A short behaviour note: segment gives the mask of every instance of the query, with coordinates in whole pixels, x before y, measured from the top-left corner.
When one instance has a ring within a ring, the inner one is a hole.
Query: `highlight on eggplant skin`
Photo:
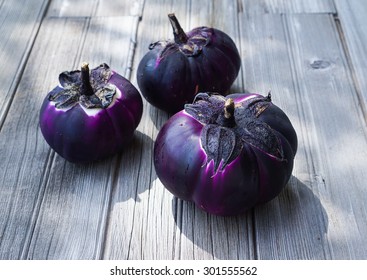
[[[59,84],[45,97],[40,111],[39,120],[41,132],[49,146],[65,159],[71,162],[83,163],[97,161],[113,155],[124,149],[132,139],[135,130],[141,120],[143,107],[142,99],[137,89],[125,78],[109,68],[108,64],[102,64],[90,71],[88,66],[85,62],[79,70],[61,72],[59,76]]]
[[[174,40],[164,40],[153,43],[149,46],[149,50],[143,57],[138,65],[137,74],[137,80],[140,91],[145,99],[154,106],[169,113],[175,113],[183,109],[185,103],[191,103],[198,92],[213,91],[226,95],[238,75],[241,63],[241,59],[237,48],[233,40],[224,32],[214,28],[204,26],[195,28],[185,34],[174,14],[169,14],[168,16],[173,28]]]
[[[184,109],[171,117],[163,126],[156,139],[154,147],[154,163],[157,176],[165,187],[175,196],[184,200],[192,201],[201,209],[212,214],[226,216],[244,213],[256,205],[269,201],[276,197],[286,185],[292,173],[294,159],[297,149],[297,135],[289,119],[283,111],[271,102],[271,95],[265,96],[257,94],[231,94],[226,97],[213,93],[199,93],[192,104],[187,104]]]

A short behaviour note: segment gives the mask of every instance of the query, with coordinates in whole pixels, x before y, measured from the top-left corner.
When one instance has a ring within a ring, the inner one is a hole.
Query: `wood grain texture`
[[[109,219],[104,258],[109,259],[172,259],[174,252],[174,238],[176,229],[172,213],[171,201],[172,197],[161,185],[156,176],[153,165],[153,142],[158,132],[158,128],[168,119],[168,115],[152,107],[144,100],[143,117],[138,129],[142,136],[141,141],[140,153],[130,154],[122,157],[116,185],[112,198],[111,211]],[[136,71],[139,61],[148,49],[149,44],[163,38],[167,38],[171,34],[167,13],[171,12],[171,3],[145,3],[142,19],[139,25],[138,41],[134,59],[131,79],[136,86]],[[156,11],[168,10],[168,12],[160,13]]]
[[[315,0],[294,0],[290,1],[276,0],[239,0],[239,11],[244,13],[248,15],[261,14],[276,14],[307,13],[335,13],[335,8],[333,0],[325,0],[321,1]]]
[[[352,74],[355,80],[356,89],[359,94],[360,101],[363,107],[364,117],[367,121],[367,80],[366,76],[367,68],[367,23],[365,19],[367,12],[367,2],[355,0],[348,1],[340,0],[335,0],[335,4],[337,9],[337,14],[339,18],[341,26],[341,30],[340,31],[344,40],[346,51],[349,57]]]
[[[45,94],[54,86],[59,72],[70,67],[70,54],[72,50],[71,46],[76,45],[80,38],[71,36],[67,46],[61,47],[62,36],[54,37],[54,31],[58,30],[62,35],[65,30],[71,33],[84,28],[83,24],[74,24],[74,31],[65,29],[65,24],[63,19],[59,25],[51,26],[48,35],[37,41],[35,47],[39,52],[32,52],[19,85],[12,105],[2,128],[0,142],[0,176],[2,183],[0,199],[0,204],[3,211],[0,227],[1,237],[0,250],[2,259],[18,259],[23,257],[26,253],[30,237],[33,231],[35,222],[43,196],[53,154],[43,139],[38,126],[38,113]],[[58,62],[54,65],[51,59],[57,52]]]
[[[256,254],[259,259],[291,259],[366,258],[366,252],[362,244],[365,223],[361,221],[365,210],[364,202],[356,196],[366,197],[365,179],[357,169],[366,167],[365,154],[361,152],[366,145],[365,128],[361,118],[361,111],[356,100],[357,95],[354,90],[340,39],[332,16],[303,14],[282,16],[270,15],[262,17],[241,18],[240,26],[247,26],[241,30],[244,76],[244,83],[247,90],[264,93],[271,89],[274,102],[283,108],[293,122],[299,138],[299,149],[296,157],[293,176],[284,192],[271,202],[255,209]],[[353,232],[353,238],[349,237],[347,232]]]
[[[0,0],[0,29],[2,36],[0,43],[0,58],[13,74],[10,78],[4,68],[0,68],[0,108],[1,112],[0,151],[0,259],[367,259],[367,246],[364,239],[367,232],[366,202],[367,198],[367,150],[365,56],[366,31],[365,6],[363,1],[334,0],[321,1],[241,0],[222,1],[218,0],[139,0],[133,1],[85,0],[14,1]],[[44,97],[56,84],[59,72],[77,68],[86,60],[92,66],[105,62],[136,84],[136,70],[150,43],[173,37],[167,14],[174,12],[185,30],[201,25],[216,27],[229,34],[237,44],[242,58],[242,68],[231,92],[249,91],[264,94],[271,90],[273,101],[287,113],[297,131],[299,142],[293,174],[284,191],[272,201],[237,217],[217,217],[204,213],[191,203],[174,198],[164,187],[156,175],[153,164],[153,146],[159,130],[170,115],[153,107],[144,100],[143,116],[131,145],[122,153],[103,161],[85,165],[70,164],[53,152],[43,139],[38,126],[38,112]],[[11,102],[6,102],[10,93]]]
[[[66,69],[73,69],[87,59],[91,65],[107,62],[118,71],[125,70],[130,44],[131,30],[135,30],[135,20],[130,17],[119,18],[99,18],[90,20],[86,18],[74,19],[51,19],[44,24],[35,46],[26,69],[14,102],[17,106],[12,107],[3,129],[5,137],[1,137],[2,158],[2,178],[5,185],[1,190],[1,204],[6,214],[2,222],[2,238],[1,243],[3,258],[62,259],[99,258],[102,244],[113,179],[117,159],[113,158],[105,162],[84,166],[73,165],[51,152],[38,130],[38,113],[43,97],[53,87],[43,81],[53,81],[54,86],[57,82],[58,73]],[[40,70],[38,65],[48,65]],[[116,24],[124,27],[116,30]],[[28,95],[32,94],[36,97],[29,99]],[[7,147],[10,142],[8,136],[12,141],[11,147]]]
[[[307,138],[309,154],[308,159],[315,172],[311,173],[314,177],[312,189],[319,198],[326,213],[324,217],[327,227],[325,237],[330,249],[330,256],[334,259],[358,259],[367,257],[367,249],[364,236],[367,229],[366,218],[366,207],[364,202],[367,198],[367,175],[363,170],[367,168],[366,153],[366,128],[351,75],[333,16],[315,15],[312,19],[307,15],[300,15],[287,18],[287,25],[289,29],[291,52],[296,74],[295,78],[299,83],[299,100],[302,112],[305,119],[304,134]],[[315,24],[306,24],[311,21]]]
[[[5,0],[0,2],[0,32],[1,36],[0,45],[0,59],[1,63],[0,74],[0,130],[12,101],[14,93],[20,79],[33,43],[37,34],[42,19],[48,4],[49,0],[39,1],[17,1]]]
[[[97,16],[141,16],[144,0],[119,1],[115,0],[52,0],[48,11],[47,16],[52,17],[74,17]]]
[[[30,244],[30,252],[28,257],[35,259],[97,259],[101,257],[103,251],[105,227],[106,226],[110,200],[119,156],[98,163],[87,165],[77,165],[68,163],[57,155],[51,166],[40,211]],[[121,73],[125,70],[128,59],[131,34],[131,30],[135,30],[133,17],[97,17],[99,18],[69,19],[65,24],[68,32],[81,39],[70,47],[77,50],[75,59],[76,63],[75,68],[83,61],[89,61],[90,65],[98,65],[103,62],[108,63],[112,68]],[[53,30],[52,25],[58,26],[61,20],[55,19],[50,20],[50,26],[44,26],[48,31],[43,36],[50,36],[49,32]],[[75,25],[85,26],[85,29],[73,29]],[[61,46],[67,46],[67,43],[62,43]],[[131,181],[135,179],[130,177]]]
[[[322,219],[324,212],[320,202],[310,188],[310,179],[308,173],[313,172],[306,164],[307,156],[304,151],[309,148],[302,138],[302,123],[297,96],[298,85],[292,70],[292,58],[290,54],[290,44],[287,32],[287,27],[284,20],[284,16],[273,14],[257,15],[249,17],[244,15],[240,16],[241,50],[244,84],[247,91],[260,93],[264,95],[271,89],[273,102],[285,111],[291,120],[297,132],[299,139],[299,145],[292,177],[288,185],[279,197],[267,204],[256,207],[254,214],[254,225],[256,253],[256,257],[260,259],[289,259],[296,258],[305,259],[312,258],[321,259],[326,258],[323,251],[326,243],[324,239],[325,226]],[[300,175],[299,167],[305,168]],[[299,241],[303,243],[301,247]]]
[[[207,215],[197,208],[191,203],[180,201],[176,208],[176,223],[181,232],[180,245],[180,259],[238,259],[254,258],[252,228],[251,229],[252,222],[251,215],[247,214],[237,217],[226,218]],[[191,1],[188,15],[190,24],[189,29],[203,25],[214,27],[223,31],[229,35],[239,47],[240,43],[240,38],[237,15],[238,7],[236,1],[200,1]],[[231,89],[232,93],[243,89],[241,70],[239,75]]]
[[[148,136],[150,146],[145,149],[138,171],[137,191],[139,200],[135,199],[125,203],[121,202],[126,195],[123,188],[127,183],[117,184],[118,189],[113,198],[114,206],[110,216],[109,230],[107,236],[105,258],[154,259],[208,259],[249,258],[253,249],[247,227],[249,223],[247,216],[228,219],[217,217],[212,217],[195,208],[192,204],[175,199],[163,186],[156,176],[152,160],[152,142],[156,137],[159,129],[168,118],[167,114],[145,103],[143,121],[139,131]],[[238,36],[238,32],[235,13],[236,7],[224,10],[224,3],[219,1],[200,1],[200,8],[197,2],[169,1],[148,1],[145,5],[138,35],[140,39],[136,50],[132,80],[136,83],[136,69],[141,58],[147,51],[149,44],[158,40],[172,38],[172,30],[166,15],[174,9],[181,24],[187,31],[199,25],[220,26],[222,30],[230,34],[235,40]],[[122,170],[118,180],[126,181],[125,175]],[[132,217],[129,211],[132,207],[134,212]],[[193,11],[200,10],[200,14],[196,15]],[[214,10],[217,16],[211,16]],[[220,15],[219,11],[227,11]],[[132,229],[126,232],[126,227]]]

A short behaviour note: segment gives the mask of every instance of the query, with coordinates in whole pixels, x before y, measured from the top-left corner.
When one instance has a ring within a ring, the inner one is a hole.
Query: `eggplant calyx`
[[[112,72],[107,64],[104,63],[90,71],[87,63],[83,63],[80,70],[68,71],[62,72],[59,76],[59,80],[61,87],[57,87],[52,91],[50,93],[48,99],[54,102],[57,109],[65,109],[70,108],[79,103],[84,107],[88,109],[93,108],[98,108],[105,109],[111,104],[117,88],[112,84],[108,82],[112,74]]]
[[[213,32],[213,28],[201,27],[197,28],[187,34],[185,33],[175,15],[172,13],[168,15],[173,31],[174,36],[174,40],[163,40],[152,43],[148,46],[149,50],[154,50],[154,49],[158,52],[158,56],[157,60],[159,61],[163,59],[173,53],[180,52],[184,55],[188,57],[198,56],[202,53],[202,49],[209,43]]]
[[[176,17],[174,13],[168,14],[168,15],[173,31],[174,37],[174,41],[178,48],[184,55],[189,56],[195,56],[199,55],[202,51],[203,47],[208,44],[211,34],[210,29],[205,27],[197,28],[195,32],[189,36],[185,33]]]
[[[236,133],[231,129],[213,124],[209,124],[204,126],[201,134],[201,143],[204,149],[207,156],[207,163],[213,160],[214,166],[214,174],[221,170],[221,171],[231,162],[237,157],[242,149],[241,141],[238,141]]]
[[[195,98],[193,104],[185,104],[185,111],[194,118],[204,125],[200,137],[202,147],[207,155],[207,163],[213,160],[214,166],[214,174],[221,171],[239,155],[245,145],[249,145],[279,161],[284,161],[284,155],[281,142],[275,131],[258,117],[270,106],[270,95],[267,97],[254,97],[239,103],[235,103],[233,99],[224,97],[213,93],[199,93]]]

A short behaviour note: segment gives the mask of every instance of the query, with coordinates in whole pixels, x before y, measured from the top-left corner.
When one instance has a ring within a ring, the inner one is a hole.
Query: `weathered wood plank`
[[[265,94],[271,89],[273,102],[283,109],[291,120],[299,136],[299,147],[296,159],[292,178],[284,191],[270,203],[256,207],[254,216],[256,237],[256,256],[261,259],[287,259],[324,258],[323,249],[325,241],[322,239],[325,225],[317,219],[308,218],[322,216],[320,203],[310,189],[310,177],[313,172],[306,163],[308,144],[304,139],[302,124],[304,120],[300,119],[299,107],[296,93],[297,89],[297,82],[292,71],[292,59],[289,55],[289,44],[283,20],[281,15],[267,14],[269,15],[258,15],[249,17],[242,15],[239,22],[241,37],[241,53],[243,61],[244,84],[247,91]],[[305,245],[299,246],[298,241],[303,241]],[[320,238],[315,240],[315,236]]]
[[[132,199],[126,201],[132,194],[128,194],[129,190],[124,190],[126,173],[121,169],[118,183],[113,198],[114,209],[111,213],[104,258],[119,259],[123,258],[136,259],[177,259],[248,258],[252,255],[253,247],[248,228],[251,223],[247,216],[228,219],[217,217],[212,217],[195,208],[192,204],[175,199],[163,186],[156,176],[152,161],[152,154],[153,142],[157,135],[159,129],[168,118],[167,114],[154,108],[145,102],[144,106],[143,124],[140,131],[149,137],[141,161],[138,171],[137,193]],[[207,25],[216,27],[231,35],[235,41],[238,35],[236,17],[236,6],[232,9],[223,9],[229,4],[219,1],[202,1],[198,3],[194,1],[148,1],[145,5],[142,20],[139,26],[137,50],[135,55],[132,79],[136,84],[136,69],[141,58],[148,50],[149,44],[161,39],[172,38],[172,30],[167,18],[168,13],[175,12],[182,26],[187,31],[194,27],[201,25]],[[193,11],[201,11],[198,15]],[[133,209],[133,215],[129,209]]]
[[[180,201],[182,209],[177,224],[181,232],[180,259],[243,259],[254,258],[254,251],[252,231],[251,214],[244,215],[237,217],[218,217],[209,215],[196,208],[190,203]],[[231,37],[240,49],[240,37],[238,23],[238,6],[236,1],[191,1],[188,15],[191,28],[202,25],[214,27],[223,31]],[[232,92],[239,92],[243,91],[242,74],[242,68],[240,73],[231,89]]]
[[[367,131],[344,52],[333,17],[320,15],[312,17],[305,15],[301,15],[287,18],[287,25],[290,32],[290,42],[296,74],[296,79],[299,83],[299,101],[303,108],[302,112],[308,122],[304,127],[309,143],[310,166],[314,167],[316,179],[312,188],[320,199],[327,215],[324,219],[328,218],[326,237],[330,249],[331,259],[365,259],[367,255],[367,246],[364,240],[367,230],[365,201],[367,200],[367,174],[363,171],[367,169],[366,152],[367,144],[366,139]]]
[[[116,185],[113,193],[109,217],[108,230],[106,236],[106,243],[103,258],[108,259],[172,259],[173,237],[173,220],[171,214],[170,199],[166,198],[162,189],[155,190],[155,176],[152,157],[153,147],[152,135],[156,134],[157,130],[150,117],[150,111],[146,109],[148,104],[144,104],[144,109],[142,120],[138,128],[140,135],[137,147],[129,152],[122,155],[120,166],[117,173]]]
[[[321,1],[315,0],[294,0],[290,1],[278,0],[239,0],[239,11],[244,13],[248,15],[260,14],[275,13],[283,13],[287,14],[292,13],[335,13],[335,8],[333,0],[325,0]]]
[[[335,0],[335,4],[337,9],[337,14],[340,20],[340,22],[345,41],[344,42],[351,60],[351,69],[355,79],[356,85],[356,89],[360,95],[359,97],[363,107],[365,118],[367,121],[367,80],[366,76],[367,70],[367,22],[366,18],[367,10],[367,2],[355,0],[348,1],[340,0]]]
[[[243,57],[244,75],[244,83],[247,90],[265,93],[271,88],[274,102],[284,109],[292,120],[299,137],[299,146],[292,178],[285,191],[277,198],[265,205],[255,208],[255,223],[257,256],[261,259],[291,259],[366,258],[366,250],[363,240],[363,234],[366,230],[364,202],[367,194],[365,187],[366,178],[362,171],[366,166],[364,151],[367,145],[365,134],[366,130],[360,116],[361,112],[356,101],[356,95],[336,27],[331,15],[296,15],[253,17],[248,20],[245,16],[240,18],[241,34],[244,41],[241,45]]]
[[[48,11],[47,16],[66,17],[98,16],[141,16],[142,10],[144,4],[144,0],[121,1],[111,0],[53,0]]]
[[[54,0],[48,14],[62,18],[47,18],[38,34],[39,21],[9,35],[11,39],[25,34],[27,43],[19,42],[18,64],[27,66],[9,82],[10,88],[4,92],[14,93],[14,98],[6,113],[0,135],[0,208],[4,211],[0,220],[0,259],[97,259],[363,259],[367,258],[367,246],[363,239],[367,231],[366,202],[366,140],[365,111],[359,106],[365,102],[364,62],[357,57],[364,57],[364,5],[336,0],[343,30],[337,30],[333,16],[324,13],[333,13],[332,1],[233,1],[233,5],[226,1],[190,1],[166,0],[146,1],[138,34],[137,29],[140,12],[132,13],[127,1],[78,1]],[[144,114],[132,145],[120,155],[101,162],[82,166],[69,163],[51,151],[43,139],[38,127],[38,112],[44,96],[57,82],[58,72],[77,67],[83,61],[89,61],[92,66],[106,61],[110,66],[131,79],[136,86],[136,67],[151,42],[171,37],[173,33],[166,16],[174,11],[186,30],[199,25],[209,25],[227,32],[239,46],[243,60],[241,73],[231,91],[253,91],[265,94],[271,88],[274,101],[290,116],[299,136],[299,148],[292,177],[286,189],[276,199],[241,216],[226,218],[211,216],[197,209],[193,204],[176,199],[164,188],[155,173],[152,160],[153,144],[159,129],[170,116],[144,102]],[[345,31],[345,45],[350,52],[351,61],[347,61],[338,31]],[[0,2],[0,20],[9,20],[2,11],[6,1]],[[10,49],[9,41],[0,40],[0,45]],[[10,59],[1,50],[0,58]],[[121,17],[119,6],[128,16]],[[356,72],[353,80],[350,67]],[[42,18],[41,9],[36,21]],[[7,78],[0,72],[0,79]],[[32,39],[38,36],[34,46]],[[28,10],[19,6],[20,11]]]
[[[15,91],[28,57],[30,51],[40,25],[49,0],[37,1],[17,1],[5,0],[0,3],[0,32],[1,36],[0,45],[0,59],[2,67],[0,69],[0,129],[5,118],[13,97]]]
[[[145,2],[148,4],[159,5],[164,3],[160,1],[144,0],[134,0],[133,3],[126,1],[104,0],[52,0],[48,15],[51,16],[117,16],[130,15],[141,15],[141,8]],[[232,9],[237,6],[237,2],[239,2],[238,7],[239,11],[249,14],[278,13],[335,13],[335,9],[333,0],[326,0],[322,1],[314,0],[294,0],[290,1],[276,0],[231,0],[226,2],[225,10]],[[191,14],[199,18],[207,18],[212,16],[216,13],[206,13],[206,9],[213,9],[225,4],[220,0],[215,0],[205,1],[201,4],[202,1],[193,1],[182,1],[182,3],[192,5]],[[181,3],[178,1],[171,5],[171,10],[179,12]]]
[[[55,79],[61,71],[69,68],[74,63],[75,55],[74,48],[80,40],[80,36],[73,36],[73,34],[82,34],[82,30],[86,27],[85,23],[76,22],[68,28],[64,21],[60,21],[59,24],[50,25],[50,29],[44,28],[33,48],[38,51],[33,52],[28,62],[7,117],[2,128],[0,140],[0,180],[2,184],[0,191],[0,206],[3,212],[0,222],[0,259],[20,259],[27,253],[28,244],[38,215],[38,210],[42,201],[46,183],[48,179],[48,172],[53,156],[39,131],[38,122],[38,113],[45,94],[55,85]],[[70,35],[65,45],[65,39],[62,35],[67,33]],[[52,60],[56,53],[58,60]],[[59,36],[54,35],[59,32]]]
[[[92,259],[101,258],[103,250],[105,229],[109,208],[109,204],[116,170],[119,159],[115,157],[95,164],[83,165],[70,164],[57,155],[52,163],[36,223],[31,237],[29,252],[26,258],[37,259]],[[88,61],[92,67],[104,62],[108,63],[112,68],[121,73],[126,69],[126,61],[128,61],[131,33],[135,28],[135,20],[131,17],[99,17],[78,19],[69,18],[65,23],[65,30],[69,35],[61,42],[62,48],[61,52],[69,48],[75,57],[72,61],[68,58],[69,64],[76,68],[82,61]],[[41,35],[39,40],[46,40],[50,36],[54,36],[63,20],[55,18],[44,23],[44,31]],[[72,45],[68,45],[69,36],[73,38],[80,38]],[[56,55],[51,63],[57,63],[62,57]],[[76,25],[86,26],[84,29],[74,29]],[[49,45],[50,49],[54,50],[57,45]],[[134,182],[135,178],[129,176],[130,182]],[[57,35],[62,37],[62,32]]]
[[[151,107],[145,100],[142,120],[137,130],[144,136],[140,140],[142,152],[122,157],[115,189],[113,193],[107,233],[105,250],[103,258],[108,259],[174,259],[174,246],[175,226],[172,211],[171,201],[172,197],[160,184],[157,180],[153,165],[153,142],[162,123],[167,120],[168,115]],[[139,25],[138,40],[132,71],[131,79],[136,86],[136,71],[139,61],[147,50],[150,43],[171,35],[171,30],[167,16],[171,11],[171,0],[166,3],[151,3],[144,7],[143,19]],[[133,161],[135,167],[128,168]],[[137,179],[131,181],[130,176]],[[163,13],[158,12],[168,10]]]

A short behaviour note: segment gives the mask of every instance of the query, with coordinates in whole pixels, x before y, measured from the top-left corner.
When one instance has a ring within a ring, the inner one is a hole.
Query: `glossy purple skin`
[[[189,39],[207,32],[211,33],[205,46],[203,46],[201,53],[191,56],[185,54],[179,50],[179,44],[173,43],[170,49],[165,55],[161,57],[161,53],[166,47],[158,43],[142,59],[139,64],[137,72],[137,80],[141,93],[149,103],[158,108],[170,113],[175,113],[183,109],[184,104],[191,103],[198,92],[214,91],[226,95],[237,76],[240,68],[241,62],[240,56],[235,44],[231,38],[223,32],[214,28],[202,27],[198,27],[186,33]]]
[[[288,118],[283,111],[272,103],[259,117],[274,129],[281,142],[285,160],[280,161],[256,148],[245,144],[239,156],[226,166],[223,170],[214,174],[214,166],[213,161],[207,162],[207,156],[201,145],[200,135],[204,125],[183,110],[172,116],[162,128],[157,137],[154,149],[154,163],[157,174],[162,183],[172,194],[181,199],[191,201],[206,212],[217,215],[235,215],[245,212],[257,204],[266,202],[277,196],[287,183],[291,175],[294,157],[297,149],[297,136]],[[234,94],[226,96],[233,98],[236,103],[259,94]]]
[[[105,109],[101,109],[96,116],[88,116],[79,103],[66,111],[56,109],[54,105],[48,98],[50,93],[45,98],[40,111],[40,128],[44,137],[47,142],[57,153],[70,162],[89,162],[99,160],[115,154],[119,152],[132,140],[134,132],[140,121],[142,114],[142,98],[137,90],[127,79],[112,71],[109,82],[117,87],[121,91],[121,95],[115,102]],[[63,89],[58,86],[60,91]]]

